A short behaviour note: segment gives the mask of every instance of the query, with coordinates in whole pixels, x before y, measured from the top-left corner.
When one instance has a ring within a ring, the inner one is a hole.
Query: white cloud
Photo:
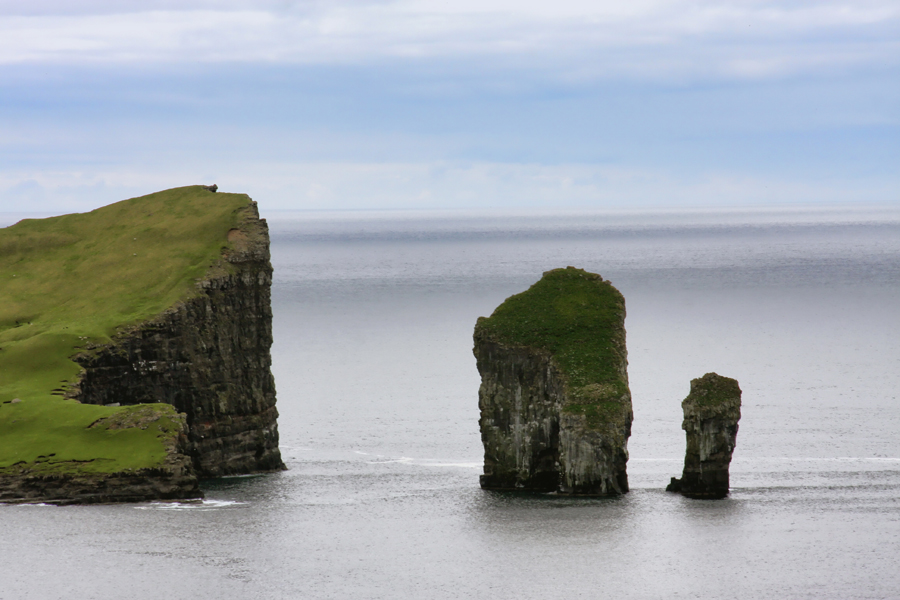
[[[115,3],[97,0],[74,12],[69,3],[42,2],[27,11],[14,8],[24,3],[0,2],[0,51],[0,63],[167,62],[257,62],[311,64],[362,64],[375,62],[441,59],[490,61],[514,67],[537,67],[575,77],[622,76],[650,78],[688,76],[769,77],[818,70],[872,65],[882,66],[900,63],[900,4],[884,0],[848,2],[778,2],[754,0],[727,3],[696,0],[653,1],[539,2],[500,0],[441,2],[213,2],[196,0],[175,6],[173,2]]]
[[[208,165],[190,169],[169,168],[150,171],[133,168],[98,171],[10,171],[0,174],[0,212],[29,211],[86,211],[118,200],[181,185],[217,183],[223,191],[248,193],[267,210],[298,209],[521,208],[618,208],[715,207],[816,203],[896,203],[897,181],[809,180],[754,176],[728,172],[710,172],[681,177],[663,169],[643,169],[598,165],[574,164],[455,163],[438,161],[413,163],[309,163]]]

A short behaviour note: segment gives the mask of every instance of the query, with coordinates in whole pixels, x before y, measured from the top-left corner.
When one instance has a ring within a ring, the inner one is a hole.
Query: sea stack
[[[552,492],[573,495],[609,496],[627,493],[627,445],[633,417],[628,379],[624,321],[625,307],[623,295],[599,275],[569,267],[547,271],[533,287],[504,301],[489,318],[479,317],[474,331],[474,352],[482,382],[479,390],[480,428],[485,451],[484,472],[479,481],[483,489]]]
[[[684,418],[682,427],[686,432],[687,445],[682,479],[672,478],[667,490],[680,493],[688,498],[709,499],[718,499],[726,497],[729,491],[729,467],[736,442],[741,404],[741,390],[736,380],[713,373],[708,373],[702,377],[691,381],[690,393],[682,403]]]

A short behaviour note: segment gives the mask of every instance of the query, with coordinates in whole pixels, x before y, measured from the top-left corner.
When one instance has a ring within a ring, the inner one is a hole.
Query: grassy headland
[[[220,261],[229,230],[237,226],[240,210],[251,202],[247,195],[208,192],[200,186],[178,188],[120,202],[90,212],[37,220],[27,219],[0,231],[0,471],[27,468],[40,472],[111,472],[157,466],[166,456],[165,437],[177,431],[175,410],[169,405],[114,407],[83,405],[58,395],[79,376],[80,368],[70,357],[92,346],[107,343],[119,331],[153,317],[197,292],[195,283]]]

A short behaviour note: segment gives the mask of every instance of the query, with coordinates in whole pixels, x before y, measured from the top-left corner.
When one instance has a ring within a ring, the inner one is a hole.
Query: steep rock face
[[[268,229],[265,220],[259,219],[256,203],[252,203],[242,211],[239,227],[227,234],[233,248],[223,259],[228,264],[219,264],[198,284],[199,294],[168,309],[158,317],[121,334],[110,344],[73,357],[85,370],[66,396],[91,404],[130,404],[166,402],[187,415],[188,433],[186,448],[200,477],[279,470],[284,468],[278,447],[274,381],[271,371],[272,317],[270,299],[272,269],[269,259]]]
[[[483,380],[479,390],[480,424],[485,451],[484,472],[480,479],[482,487],[487,489],[552,491],[557,489],[559,481],[559,440],[560,430],[559,415],[564,393],[562,381],[548,354],[522,347],[505,347],[489,341],[476,340],[475,351],[477,366]]]
[[[626,469],[628,457],[626,440],[630,437],[632,416],[630,397],[618,399],[619,407],[615,418],[601,425],[588,423],[584,416],[562,413],[560,417],[560,462],[562,470],[559,491],[567,494],[605,496],[625,493],[629,490]]]
[[[729,467],[736,442],[740,414],[742,392],[736,380],[713,373],[709,373],[700,378],[692,380],[690,393],[682,403],[684,417],[682,428],[686,431],[687,445],[682,479],[673,478],[666,490],[678,492],[690,498],[711,499],[725,498],[729,491]]]
[[[551,270],[529,290],[506,300],[489,319],[479,318],[474,335],[474,352],[482,382],[479,390],[480,424],[485,453],[484,473],[479,481],[484,489],[537,491],[579,495],[614,495],[627,492],[627,440],[631,433],[632,411],[627,379],[624,320],[625,308],[621,294],[599,276],[572,268]]]

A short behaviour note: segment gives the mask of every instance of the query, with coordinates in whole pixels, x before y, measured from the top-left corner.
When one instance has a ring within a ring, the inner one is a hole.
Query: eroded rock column
[[[682,426],[686,433],[687,444],[682,479],[672,478],[667,490],[680,493],[688,498],[713,499],[724,498],[729,493],[729,468],[736,441],[741,404],[741,390],[736,380],[713,373],[691,381],[690,393],[682,403],[684,418]]]

